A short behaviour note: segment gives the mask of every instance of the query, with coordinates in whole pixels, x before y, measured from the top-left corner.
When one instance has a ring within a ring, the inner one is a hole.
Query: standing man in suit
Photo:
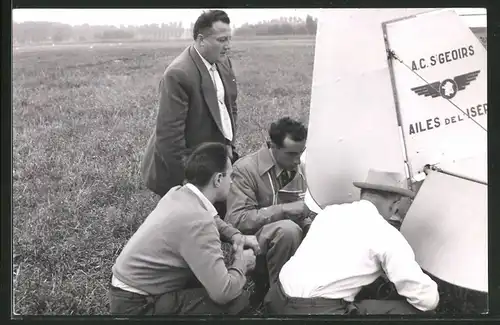
[[[161,199],[156,207],[124,247],[112,269],[113,274],[109,293],[111,314],[143,315],[190,314],[244,314],[249,308],[248,293],[243,290],[246,280],[246,273],[254,268],[256,255],[260,252],[257,240],[254,236],[244,236],[237,230],[218,218],[213,203],[218,200],[224,200],[227,195],[231,181],[232,168],[226,146],[219,143],[204,143],[195,149],[187,161],[185,170],[186,184],[182,186],[175,186]],[[233,243],[234,262],[228,267],[224,264],[221,239]]]
[[[227,145],[232,162],[239,158],[234,149],[236,129],[237,108],[236,104],[237,88],[235,77],[230,60],[227,56],[231,36],[230,19],[223,10],[210,10],[200,15],[193,28],[194,44],[185,49],[167,68],[159,85],[160,100],[156,126],[148,142],[141,168],[142,176],[147,187],[159,196],[164,196],[170,188],[182,184],[183,178],[184,161],[196,146],[204,142],[218,142]],[[221,212],[219,207],[220,216],[224,218],[225,211]],[[224,209],[226,204],[219,204]]]

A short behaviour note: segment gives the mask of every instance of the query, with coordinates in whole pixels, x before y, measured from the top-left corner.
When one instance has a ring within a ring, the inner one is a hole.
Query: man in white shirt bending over
[[[284,265],[279,275],[279,280],[272,285],[265,300],[267,313],[284,315],[295,314],[406,314],[432,311],[437,307],[439,300],[437,284],[423,272],[415,260],[414,252],[400,232],[388,223],[389,218],[398,213],[399,201],[404,197],[414,198],[415,194],[411,191],[404,188],[402,174],[370,170],[366,182],[353,182],[355,186],[361,189],[360,200],[352,203],[331,205],[322,210],[318,207],[308,207],[318,214],[312,223],[311,228],[292,258]],[[356,296],[364,286],[371,284],[384,273],[395,286],[398,294],[404,298],[400,300],[370,300],[356,301]]]

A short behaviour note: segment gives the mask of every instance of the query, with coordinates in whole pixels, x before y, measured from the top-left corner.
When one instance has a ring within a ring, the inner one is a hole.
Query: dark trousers
[[[255,268],[250,274],[255,284],[254,293],[251,298],[251,302],[252,306],[256,307],[260,306],[271,284],[277,281],[279,273],[282,267],[290,258],[294,254],[301,242],[302,238],[302,231],[298,225],[290,220],[281,220],[263,226],[255,235],[260,246],[261,252],[256,258],[256,264]]]
[[[267,274],[270,284],[278,281],[279,272],[283,266],[294,254],[301,242],[303,237],[301,228],[294,222],[290,220],[281,220],[265,225],[255,234],[261,250],[261,254],[257,256],[256,267],[254,273],[261,274]]]
[[[110,286],[108,294],[109,298],[111,314],[116,315],[190,315],[211,314],[220,315],[224,314],[229,315],[239,315],[248,312],[249,308],[249,300],[248,293],[245,291],[238,297],[227,304],[221,305],[213,302],[204,288],[193,288],[167,293],[157,296],[146,296],[126,291],[116,287]]]
[[[266,313],[273,315],[296,315],[319,314],[339,315],[354,314],[362,315],[377,314],[411,314],[422,313],[412,306],[406,300],[364,300],[357,302],[347,302],[341,299],[313,298],[296,298],[290,297],[284,293],[281,284],[278,282],[273,284],[265,298]]]

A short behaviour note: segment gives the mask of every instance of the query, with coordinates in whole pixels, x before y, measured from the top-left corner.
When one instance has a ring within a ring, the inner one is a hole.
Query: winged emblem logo
[[[434,82],[426,85],[415,87],[410,89],[418,95],[435,98],[440,96],[447,99],[451,99],[456,95],[458,91],[464,90],[472,81],[476,80],[480,72],[480,70],[475,71],[464,74],[457,76],[452,79],[446,79],[440,82],[441,81]]]

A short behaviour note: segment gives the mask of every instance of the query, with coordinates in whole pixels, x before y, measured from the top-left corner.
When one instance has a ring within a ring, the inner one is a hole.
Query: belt
[[[133,295],[140,296],[142,300],[143,298],[144,304],[140,313],[140,315],[150,315],[148,314],[154,315],[155,313],[156,303],[159,296],[147,294],[147,293],[138,289],[133,288],[125,284],[113,275],[111,285],[112,290],[120,290],[128,293]]]
[[[293,297],[287,295],[284,291],[280,282],[281,281],[277,281],[278,289],[283,298],[289,303],[292,304],[314,306],[332,306],[332,304],[338,304],[339,309],[345,310],[345,314],[358,314],[358,310],[354,303],[347,301],[343,299],[337,299],[318,297],[309,298]]]

